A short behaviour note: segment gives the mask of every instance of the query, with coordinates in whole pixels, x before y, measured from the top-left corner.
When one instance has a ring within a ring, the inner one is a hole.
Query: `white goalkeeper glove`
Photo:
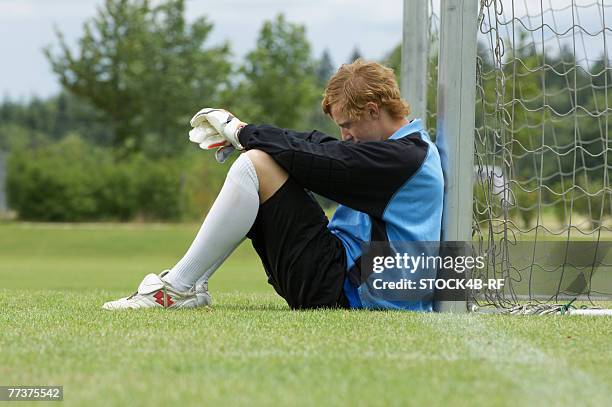
[[[202,116],[200,120],[194,121],[193,118],[191,122],[194,127],[189,133],[189,140],[199,145],[203,149],[207,150],[215,148],[218,148],[215,154],[215,157],[218,162],[223,163],[232,153],[235,150],[233,146],[209,124],[207,120]]]
[[[239,132],[246,124],[227,111],[222,109],[204,108],[194,115],[190,122],[193,128],[206,122],[221,136],[226,140],[230,142],[233,147],[239,150],[243,150],[244,149],[239,140],[238,137]]]

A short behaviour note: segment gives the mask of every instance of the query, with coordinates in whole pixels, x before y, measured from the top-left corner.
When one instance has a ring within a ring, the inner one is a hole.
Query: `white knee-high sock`
[[[213,204],[194,240],[184,256],[163,279],[175,288],[182,291],[190,289],[196,282],[208,279],[223,262],[244,239],[254,222],[259,208],[259,184],[255,169],[251,161],[246,154],[241,154],[229,170],[224,184],[217,198]]]

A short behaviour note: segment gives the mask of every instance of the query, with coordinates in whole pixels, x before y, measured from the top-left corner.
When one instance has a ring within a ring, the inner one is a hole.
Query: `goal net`
[[[473,238],[477,252],[488,256],[485,269],[474,270],[474,277],[505,279],[503,290],[482,290],[472,293],[473,303],[480,309],[492,308],[524,313],[562,312],[572,309],[606,307],[612,296],[612,191],[610,187],[610,145],[609,135],[612,92],[612,75],[610,59],[612,36],[612,2],[608,0],[589,1],[569,0],[481,0],[478,20],[473,215]]]

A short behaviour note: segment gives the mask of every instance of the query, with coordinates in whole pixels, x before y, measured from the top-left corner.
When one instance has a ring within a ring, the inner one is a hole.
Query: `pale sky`
[[[366,58],[380,60],[402,40],[402,10],[403,0],[227,0],[223,1],[197,0],[186,0],[188,20],[205,14],[215,25],[206,45],[215,45],[227,40],[234,54],[233,60],[240,61],[245,54],[254,48],[258,33],[264,21],[272,19],[280,12],[284,13],[289,21],[305,25],[314,56],[319,57],[324,49],[329,49],[336,67],[347,61],[356,46]],[[64,33],[69,43],[73,43],[81,36],[83,22],[96,14],[96,10],[105,0],[0,0],[0,99],[4,96],[22,99],[27,99],[33,96],[46,97],[59,92],[59,86],[42,52],[44,46],[57,43],[53,30],[54,24]],[[555,12],[559,31],[565,31],[572,26],[572,20],[580,19],[580,23],[592,31],[601,30],[601,17],[596,4],[605,4],[606,27],[612,27],[612,0],[574,0],[578,6],[574,14],[569,10]],[[571,4],[571,0],[514,0],[516,14],[521,17],[527,9],[538,11],[541,3],[547,8],[563,9]],[[582,56],[587,49],[592,53],[591,58],[602,52],[602,36],[576,36],[577,55]],[[503,0],[505,16],[511,17],[511,0]],[[438,0],[409,0],[433,2],[435,13],[439,14]],[[608,47],[612,56],[612,31],[608,31]],[[508,33],[506,25],[499,29],[504,36]],[[544,15],[552,25],[550,11]],[[547,45],[556,46],[554,41],[547,41]],[[540,24],[537,17],[532,23]],[[572,41],[566,37],[565,43]]]

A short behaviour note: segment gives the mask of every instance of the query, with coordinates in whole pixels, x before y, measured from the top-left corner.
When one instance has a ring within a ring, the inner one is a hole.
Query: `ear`
[[[367,102],[365,107],[367,113],[372,120],[378,120],[380,116],[380,111],[379,107],[376,103],[372,102]]]

